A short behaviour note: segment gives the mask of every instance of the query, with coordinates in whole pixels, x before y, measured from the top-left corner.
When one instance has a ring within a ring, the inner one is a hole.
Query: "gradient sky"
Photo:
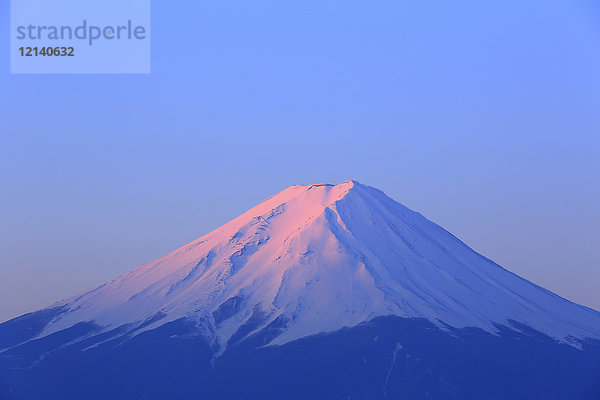
[[[0,320],[5,320],[85,290],[166,253],[219,226],[288,185],[321,182],[336,183],[351,178],[384,190],[388,195],[444,227],[478,251],[511,270],[574,301],[600,310],[600,6],[596,0],[532,1],[377,1],[154,1],[152,7],[152,75],[9,75],[8,1],[0,4],[2,35],[0,39]]]

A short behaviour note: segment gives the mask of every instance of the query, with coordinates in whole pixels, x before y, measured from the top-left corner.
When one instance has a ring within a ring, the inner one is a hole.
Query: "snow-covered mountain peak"
[[[82,321],[92,321],[107,330],[121,326],[142,327],[138,332],[184,317],[196,320],[199,330],[222,348],[267,327],[272,334],[270,343],[279,344],[312,334],[332,331],[385,315],[428,319],[439,326],[476,327],[495,332],[498,325],[531,327],[558,339],[600,337],[600,313],[567,301],[511,273],[476,253],[445,230],[386,196],[383,192],[351,180],[336,185],[322,184],[292,186],[267,199],[222,227],[159,259],[139,267],[105,284],[59,304],[68,310],[50,324],[42,335],[58,331]]]

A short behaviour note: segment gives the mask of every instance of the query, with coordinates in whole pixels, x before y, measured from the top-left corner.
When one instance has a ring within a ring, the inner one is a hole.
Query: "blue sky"
[[[93,286],[170,251],[219,226],[274,193],[294,183],[338,182],[351,178],[376,187],[449,230],[478,251],[511,270],[574,301],[600,309],[600,233],[600,7],[596,1],[413,2],[305,1],[276,2],[201,1],[191,2],[154,0],[152,7],[152,73],[148,75],[10,75],[8,28],[0,39],[0,111],[2,118],[0,157],[0,321],[39,308]],[[0,4],[2,26],[9,26],[8,3]]]

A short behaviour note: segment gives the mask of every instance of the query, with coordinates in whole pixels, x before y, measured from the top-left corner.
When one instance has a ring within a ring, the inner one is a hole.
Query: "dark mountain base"
[[[124,328],[73,343],[74,339],[94,332],[98,328],[91,324],[80,324],[72,328],[0,353],[0,399],[317,399],[531,399],[600,400],[600,342],[589,342],[584,345],[583,351],[557,342],[535,331],[520,333],[504,328],[498,337],[476,329],[443,332],[424,320],[383,317],[358,326],[303,339],[281,346],[261,347],[272,331],[260,333],[231,348],[211,363],[213,352],[202,337],[194,335],[195,328],[186,320],[179,320],[131,338],[126,335]]]

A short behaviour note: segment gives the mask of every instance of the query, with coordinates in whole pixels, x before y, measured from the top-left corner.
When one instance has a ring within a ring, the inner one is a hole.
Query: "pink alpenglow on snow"
[[[271,197],[232,221],[165,256],[135,269],[94,289],[56,304],[69,309],[47,326],[41,337],[84,321],[93,321],[107,331],[126,324],[135,327],[144,324],[136,334],[183,317],[195,320],[201,333],[223,350],[234,333],[252,318],[258,322],[248,336],[280,318],[286,329],[269,344],[281,344],[306,336],[353,326],[378,316],[394,315],[409,318],[425,318],[440,327],[476,327],[496,333],[499,324],[518,329],[519,322],[559,340],[576,344],[578,338],[600,338],[600,313],[568,301],[506,270],[471,249],[447,231],[388,197],[381,191],[354,181],[347,181],[337,185],[321,184],[292,186]]]

